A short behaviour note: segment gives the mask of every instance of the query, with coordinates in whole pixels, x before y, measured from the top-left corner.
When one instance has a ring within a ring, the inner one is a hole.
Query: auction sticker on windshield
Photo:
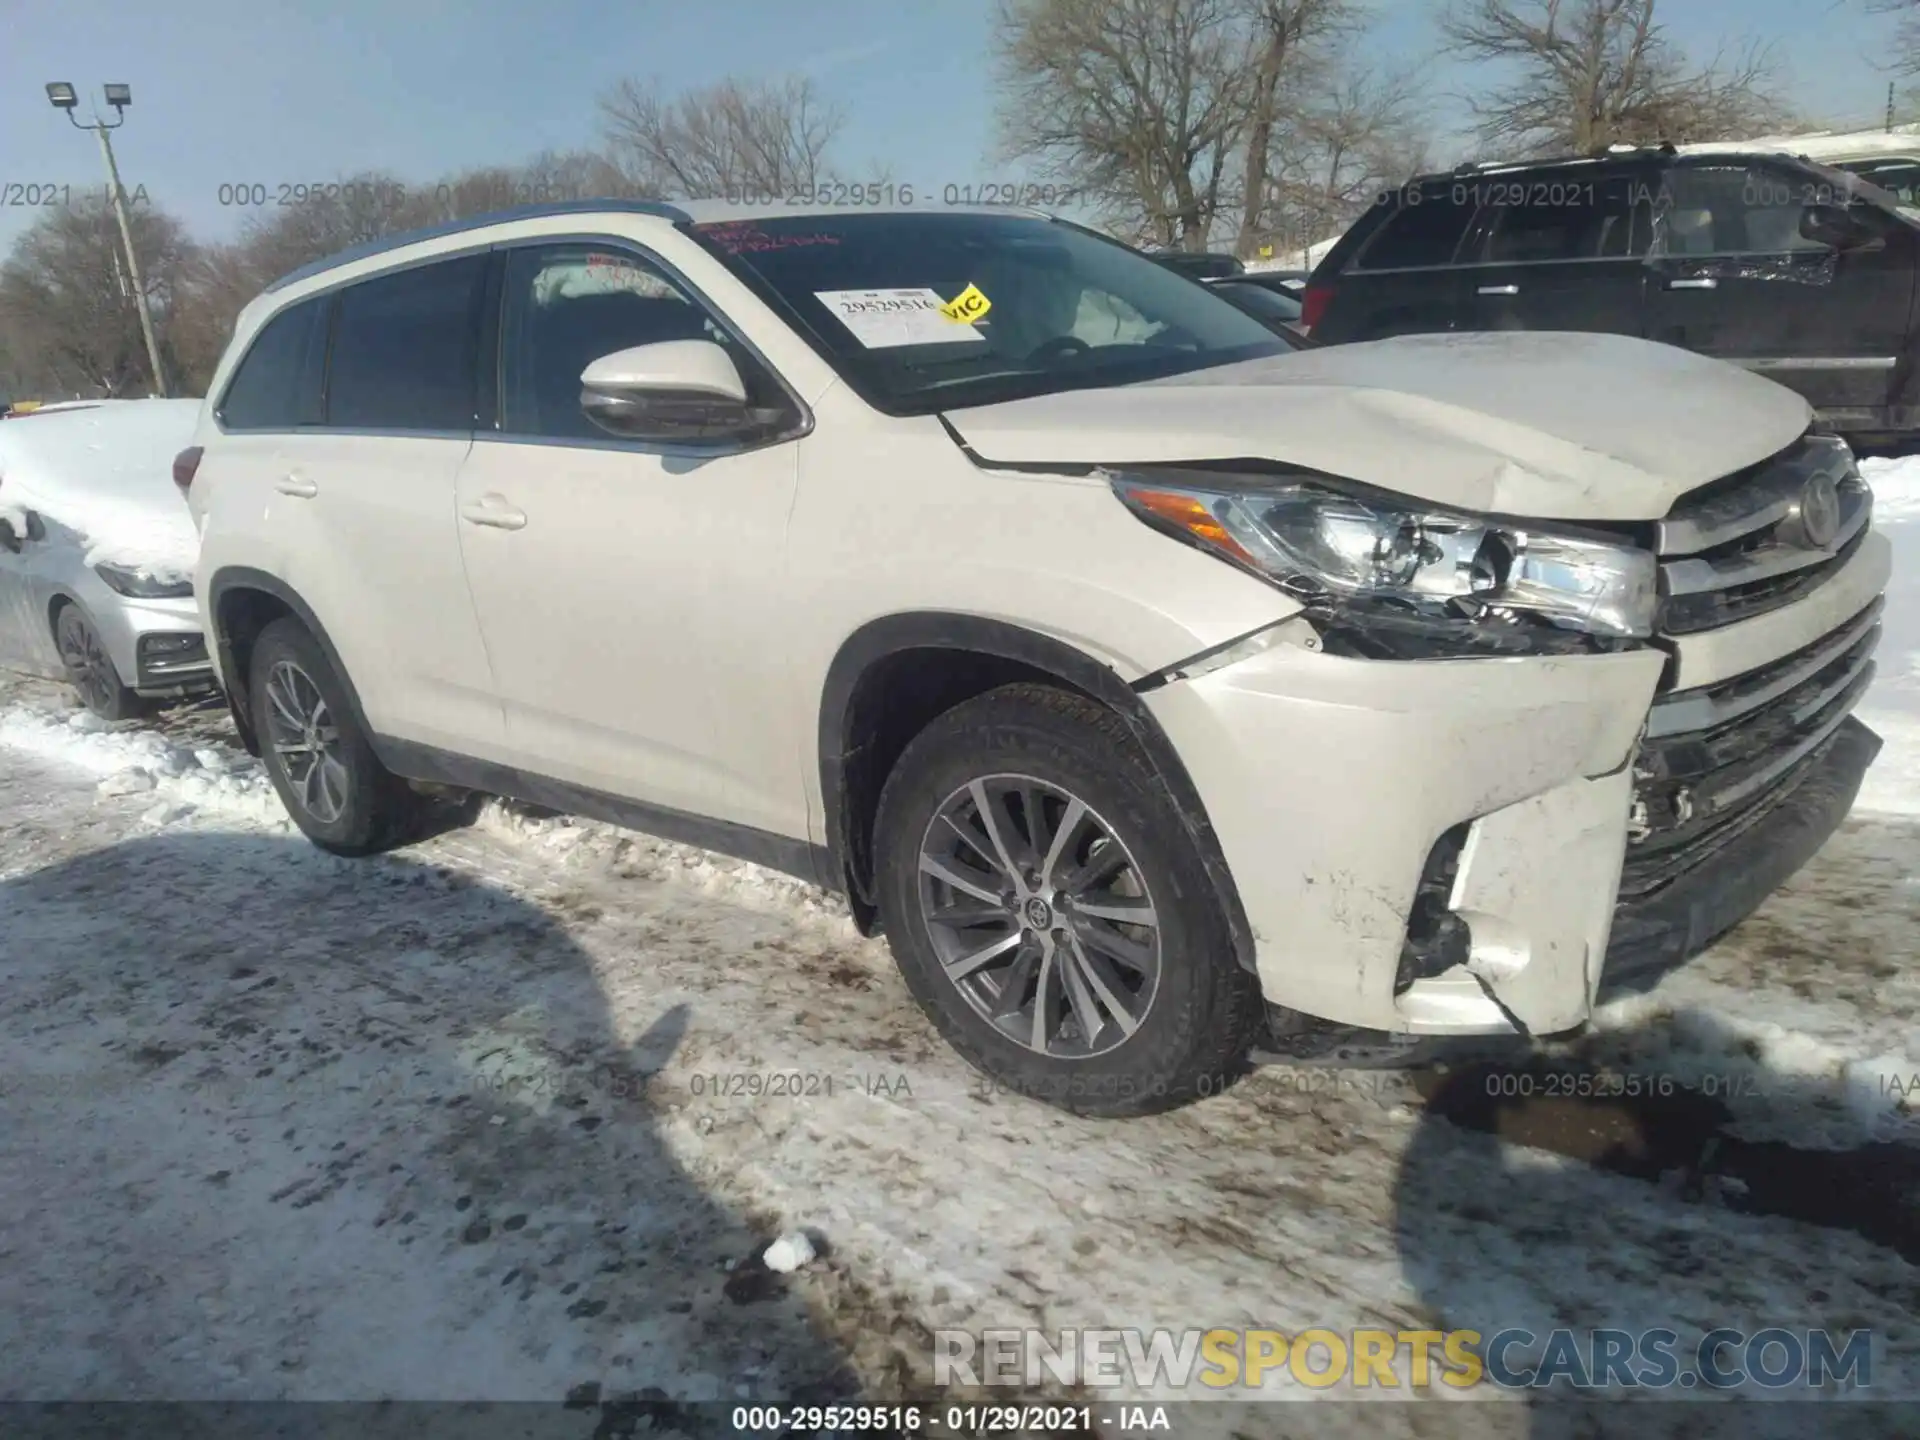
[[[942,314],[953,322],[970,324],[983,317],[992,306],[987,296],[975,285],[970,283],[962,293],[941,307]]]
[[[818,291],[814,295],[839,319],[862,345],[868,348],[889,348],[914,345],[982,342],[985,338],[970,324],[954,324],[942,310],[946,303],[932,288],[892,288],[884,289]]]

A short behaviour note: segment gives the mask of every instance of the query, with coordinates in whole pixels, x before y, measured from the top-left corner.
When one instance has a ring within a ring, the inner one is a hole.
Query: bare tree
[[[1324,201],[1362,182],[1360,156],[1407,148],[1385,145],[1362,133],[1370,121],[1383,128],[1406,120],[1408,85],[1370,80],[1352,62],[1365,13],[1364,0],[1002,0],[998,23],[1002,150],[1090,200],[1106,224],[1130,239],[1197,250],[1225,237],[1244,255],[1313,223],[1336,225],[1352,218]],[[1298,213],[1308,178],[1329,166],[1311,217]]]
[[[1030,162],[1044,179],[1067,186],[1100,211],[1106,223],[1136,239],[1203,250],[1217,218],[1238,201],[1240,181],[1230,162],[1246,130],[1250,92],[1242,0],[1000,0],[997,47],[1003,102],[1001,128],[1003,154]]]
[[[603,134],[610,158],[631,189],[663,199],[783,195],[810,188],[831,177],[828,157],[845,121],[838,108],[824,100],[810,79],[798,77],[772,83],[727,79],[702,89],[678,94],[665,93],[656,81],[622,80],[601,102]]]
[[[1430,166],[1419,86],[1413,76],[1343,66],[1328,73],[1316,91],[1305,95],[1280,130],[1275,162],[1266,178],[1269,201],[1257,233],[1242,237],[1241,255],[1250,256],[1260,244],[1279,252],[1297,253],[1344,231],[1381,193]]]
[[[1780,125],[1790,117],[1778,96],[1772,54],[1765,46],[1751,46],[1698,65],[1676,49],[1656,20],[1656,0],[1458,0],[1442,22],[1453,49],[1464,58],[1501,64],[1513,77],[1473,103],[1485,139],[1535,151],[1563,150],[1584,153],[1612,144],[1743,138]]]
[[[1286,144],[1311,116],[1311,106],[1302,103],[1308,90],[1326,87],[1340,60],[1334,46],[1357,28],[1360,17],[1351,0],[1249,0],[1249,101],[1244,152],[1244,180],[1236,249],[1245,256],[1274,229],[1275,172],[1293,159]]]
[[[129,277],[121,252],[121,238],[104,193],[49,211],[19,238],[0,272],[0,329],[6,332],[14,372],[54,392],[113,397],[144,392],[153,383]],[[171,368],[172,334],[182,298],[181,281],[193,261],[194,247],[175,218],[148,205],[136,204],[129,209],[130,226],[165,363]]]
[[[1897,16],[1899,21],[1889,53],[1888,68],[1897,74],[1908,77],[1920,76],[1920,0],[1866,0],[1870,12]]]

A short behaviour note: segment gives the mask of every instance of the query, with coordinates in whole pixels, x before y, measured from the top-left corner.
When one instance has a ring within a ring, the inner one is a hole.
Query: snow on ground
[[[22,512],[32,510],[86,538],[88,564],[112,563],[167,580],[191,576],[198,541],[187,509],[171,479],[172,458],[190,442],[201,405],[199,400],[107,401],[66,412],[44,411],[0,424],[0,513],[24,532]]]
[[[880,944],[859,939],[832,903],[789,881],[677,847],[507,807],[380,861],[337,861],[287,834],[257,776],[202,712],[161,718],[163,734],[68,723],[52,686],[12,681],[0,695],[0,1054],[0,1213],[21,1218],[0,1234],[0,1397],[556,1397],[581,1384],[721,1399],[890,1390],[927,1373],[930,1327],[1504,1325],[1874,1325],[1884,1338],[1876,1383],[1920,1394],[1920,1274],[1882,1245],[1848,1230],[1744,1213],[1428,1119],[1405,1077],[1273,1069],[1182,1113],[1118,1125],[1080,1120],[984,1088],[915,1011]],[[1906,1047],[1920,1070],[1920,1001],[1910,984],[1920,831],[1863,818],[1754,922],[1645,1000],[1621,1003],[1601,1043],[1640,1066],[1681,1074],[1740,1068],[1761,1083],[1740,1107],[1757,1134],[1820,1146],[1891,1133],[1883,1100],[1854,1115],[1843,1061]],[[1527,1434],[1523,1407],[1504,1403],[1467,1423],[1454,1405],[1340,1411],[1316,1435]],[[832,1246],[772,1300],[737,1304],[725,1265],[800,1227]],[[100,783],[140,771],[152,787]],[[1773,1044],[1742,1043],[1779,1019]]]
[[[1861,811],[1920,816],[1920,455],[1893,459],[1867,458],[1860,465],[1875,494],[1875,525],[1891,538],[1894,549],[1894,572],[1888,591],[1883,637],[1877,656],[1877,676],[1859,714],[1887,743],[1867,777],[1857,807]]]

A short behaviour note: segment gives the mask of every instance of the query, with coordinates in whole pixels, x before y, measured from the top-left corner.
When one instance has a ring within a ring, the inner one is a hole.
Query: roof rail
[[[1527,158],[1506,158],[1491,160],[1462,162],[1447,173],[1456,176],[1498,169],[1512,169],[1580,163],[1610,158],[1625,158],[1650,155],[1671,156],[1679,153],[1671,141],[1662,141],[1655,145],[1619,144],[1597,147],[1583,153],[1568,153]]]
[[[265,286],[262,293],[273,293],[290,285],[338,267],[418,243],[515,221],[571,214],[610,213],[644,214],[684,224],[691,218],[679,207],[663,202],[608,198],[571,201],[535,203],[509,207],[440,224],[381,236],[344,249],[286,273]]]

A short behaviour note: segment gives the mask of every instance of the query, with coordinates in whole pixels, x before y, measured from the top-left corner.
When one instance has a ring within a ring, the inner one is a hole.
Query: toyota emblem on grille
[[[1840,528],[1841,513],[1840,494],[1837,484],[1830,475],[1822,473],[1811,477],[1802,491],[1796,510],[1800,538],[1808,548],[1825,549],[1831,546]]]

